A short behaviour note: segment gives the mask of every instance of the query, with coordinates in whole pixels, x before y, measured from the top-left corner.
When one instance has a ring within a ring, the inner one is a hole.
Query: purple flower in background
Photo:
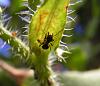
[[[0,0],[0,6],[7,7],[10,5],[10,0]]]
[[[11,47],[10,45],[9,45],[0,38],[0,55],[1,55],[5,57],[10,57],[11,54],[9,50]]]
[[[85,33],[84,32],[82,25],[79,23],[75,25],[75,29],[74,30],[76,35],[77,33],[77,36],[81,36]]]

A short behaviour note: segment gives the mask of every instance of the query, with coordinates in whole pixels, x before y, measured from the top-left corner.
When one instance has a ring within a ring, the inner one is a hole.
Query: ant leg
[[[47,39],[49,32],[45,34],[45,38],[43,39]]]
[[[52,45],[54,44],[50,43],[51,46],[54,46]]]
[[[53,46],[53,44],[51,42],[49,46],[50,48],[51,51],[51,46]]]
[[[39,39],[37,40],[40,44],[39,47],[43,45],[43,43],[41,43],[41,41]]]
[[[48,34],[49,36],[49,31]]]
[[[38,46],[41,47],[43,45],[41,44]]]

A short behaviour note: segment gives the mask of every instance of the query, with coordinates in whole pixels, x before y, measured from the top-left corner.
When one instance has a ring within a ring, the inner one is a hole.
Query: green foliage
[[[30,45],[29,43],[31,50],[33,47],[33,51],[34,49],[33,45],[34,47],[34,43],[38,48],[39,44],[37,40],[38,40],[38,39],[43,42],[45,37],[48,32],[50,33],[48,34],[53,34],[55,42],[55,45],[53,42],[53,45],[54,49],[58,47],[59,42],[61,38],[62,33],[64,29],[66,18],[66,7],[68,3],[68,1],[53,1],[51,0],[49,1],[39,9],[38,10],[36,14],[35,13],[35,17],[34,15],[30,24],[29,37],[29,41]],[[61,12],[62,10],[62,14]],[[50,4],[51,3],[53,4]]]
[[[28,4],[32,10],[36,10],[37,9],[37,5],[40,5],[40,0],[28,0]]]
[[[13,78],[4,71],[3,72],[0,68],[0,85],[3,86],[17,86],[17,84]]]
[[[87,54],[84,48],[82,47],[80,46],[82,45],[77,45],[75,49],[75,50],[70,51],[73,53],[70,55],[70,58],[67,58],[67,64],[64,65],[67,66],[69,69],[74,70],[82,70],[80,71],[85,70],[86,63],[87,59]],[[73,45],[73,47],[74,47],[74,46]]]
[[[100,82],[99,84],[100,79],[100,75],[99,74],[100,70],[98,70],[100,69],[96,70],[85,72],[71,71],[73,72],[69,71],[71,72],[66,72],[59,75],[61,83],[63,83],[63,86],[100,86]]]
[[[51,50],[53,50],[53,51],[58,47],[60,40],[61,39],[65,24],[66,18],[66,9],[67,11],[66,7],[68,6],[69,0],[57,0],[59,1],[53,0],[48,0],[46,3],[41,6],[42,7],[38,9],[36,13],[32,18],[29,28],[29,41],[30,53],[34,52],[35,56],[36,56],[34,60],[34,61],[33,65],[34,64],[36,76],[39,80],[42,86],[43,82],[45,82],[44,86],[48,86],[48,82],[51,83],[48,77],[50,77],[51,74],[49,69],[48,66],[48,56]],[[43,49],[43,47],[42,47],[45,42],[46,41],[47,41],[46,37],[48,37],[48,35],[52,35],[54,42],[50,41],[49,43],[47,42],[46,42],[48,46],[48,48],[47,49]],[[43,68],[42,70],[41,68],[42,68]],[[40,72],[40,68],[41,70]],[[50,44],[51,43],[53,44]]]
[[[19,39],[15,36],[11,35],[13,34],[4,28],[2,24],[2,19],[1,14],[2,10],[0,7],[0,37],[12,46],[13,56],[17,58],[17,61],[14,57],[13,60],[10,60],[14,63],[15,61],[18,65],[20,60],[20,65],[22,65],[22,62],[25,62],[25,67],[26,65],[29,67],[33,69],[35,74],[35,78],[32,77],[24,81],[26,82],[22,84],[24,85],[22,86],[34,86],[32,85],[38,86],[37,83],[41,84],[41,86],[50,86],[54,84],[52,77],[53,76],[52,71],[49,65],[51,65],[48,61],[48,56],[51,51],[55,52],[56,48],[59,46],[59,42],[62,36],[66,20],[67,7],[69,3],[69,0],[44,0],[44,3],[41,3],[41,0],[28,0],[28,3],[29,7],[22,6],[23,2],[27,2],[27,0],[12,0],[11,6],[5,11],[4,10],[4,14],[5,12],[12,16],[12,19],[11,19],[7,28],[15,31],[18,30],[18,32],[22,32],[24,31],[22,27],[28,23],[19,20],[21,20],[19,17],[20,14],[17,14],[21,11],[23,11],[30,10],[30,14],[28,16],[32,13],[33,14],[30,21],[29,28],[28,39],[29,37],[29,46],[24,44],[24,42]],[[86,67],[88,67],[87,62],[92,60],[89,59],[93,58],[93,63],[89,65],[92,67],[92,65],[100,64],[99,60],[95,61],[94,59],[99,52],[100,50],[100,43],[94,43],[90,41],[96,36],[98,31],[97,29],[99,25],[100,10],[99,12],[99,10],[100,6],[97,1],[98,0],[92,0],[90,1],[86,0],[86,2],[88,1],[87,5],[84,5],[81,7],[82,4],[76,0],[73,0],[70,2],[75,3],[70,5],[68,9],[79,12],[80,8],[81,8],[83,16],[80,16],[79,19],[84,19],[82,20],[86,23],[85,30],[85,34],[83,35],[79,35],[79,39],[78,37],[73,35],[70,41],[69,37],[68,39],[64,38],[62,40],[67,43],[69,42],[73,42],[71,46],[72,51],[71,49],[72,54],[70,54],[70,57],[66,59],[66,63],[64,63],[65,67],[72,70],[86,70]],[[100,74],[96,73],[97,77],[91,75],[96,75],[92,73],[88,79],[88,72],[84,74],[83,74],[79,72],[71,73],[73,72],[65,72],[64,74],[62,73],[60,74],[60,78],[64,86],[98,86],[100,85],[99,80],[100,82],[100,78],[97,76]],[[13,81],[11,78],[7,79],[6,78],[4,74],[0,73],[0,81],[2,82],[3,79],[7,81],[7,85],[11,82],[10,79]],[[53,41],[48,42],[50,43],[44,42],[48,40],[44,37],[48,37],[48,33],[53,36]],[[47,43],[49,48],[47,49],[43,49],[43,44],[44,44]],[[68,29],[70,30],[63,33],[67,34],[71,34],[73,30]],[[66,24],[66,28],[71,28],[68,26],[73,26],[74,24],[72,23],[67,25]],[[87,14],[86,16],[85,14],[90,12],[90,8],[92,9],[91,15]],[[74,18],[75,13],[72,13],[70,16]],[[82,9],[83,8],[87,9],[84,12]],[[89,7],[90,2],[91,3],[91,7],[89,8]],[[74,43],[78,42],[79,43],[75,45]],[[42,7],[38,8],[37,5]],[[89,19],[89,18],[90,16],[93,16]],[[14,86],[14,83],[10,83],[13,84]],[[67,55],[64,56],[67,57]],[[4,84],[6,84],[5,81]],[[95,40],[98,41],[100,40]]]
[[[3,27],[3,26],[1,23],[0,30],[0,38],[1,38],[5,41],[10,45],[12,46],[13,53],[14,52],[16,53],[12,54],[20,57],[19,59],[23,60],[32,68],[33,68],[35,75],[34,74],[35,79],[39,82],[41,86],[53,86],[54,84],[54,80],[53,82],[51,68],[49,67],[48,60],[48,56],[51,51],[55,51],[56,49],[59,45],[66,22],[66,15],[69,2],[69,0],[49,0],[45,1],[32,17],[31,22],[29,25],[29,32],[28,36],[29,40],[29,47],[27,46],[19,39]],[[11,7],[9,12],[10,12],[11,15],[14,16],[12,19],[13,20],[19,16],[15,14],[21,10],[22,10],[22,7],[20,6],[23,1],[24,0],[18,0],[18,6],[17,3],[13,4],[13,1]],[[28,2],[32,12],[33,9],[33,11],[36,10],[37,5],[39,4],[39,0],[35,2],[34,1],[32,6],[31,0],[28,1]],[[48,48],[46,49],[45,49],[42,47],[43,43],[47,43]],[[52,41],[48,42],[48,38],[47,40],[48,35],[51,36],[52,36]],[[13,25],[12,21],[10,25]],[[16,10],[13,10],[14,7]],[[18,9],[16,9],[17,6]],[[41,44],[42,42],[42,46]],[[15,7],[14,6],[15,4]],[[15,22],[14,23],[15,25]]]

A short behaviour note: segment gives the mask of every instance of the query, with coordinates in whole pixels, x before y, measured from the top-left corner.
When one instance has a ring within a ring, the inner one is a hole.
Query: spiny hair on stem
[[[81,2],[83,2],[81,0],[76,2],[75,2],[71,0],[71,2],[68,7],[67,12],[67,20],[66,18],[67,21],[64,29],[64,33],[62,35],[62,39],[63,37],[67,39],[68,38],[69,38],[73,36],[70,32],[71,31],[73,31],[75,23],[76,23],[77,15],[75,14],[76,10],[73,9],[73,5],[74,6],[80,3]],[[59,46],[56,51],[56,55],[57,55],[59,61],[63,61],[67,62],[64,60],[68,57],[64,57],[63,54],[66,53],[67,54],[71,54],[70,50],[68,46],[67,42],[65,42],[65,41],[61,39]],[[66,34],[66,32],[69,32],[69,34]]]

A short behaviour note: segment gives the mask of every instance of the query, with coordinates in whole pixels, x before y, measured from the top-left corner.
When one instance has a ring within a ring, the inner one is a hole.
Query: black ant
[[[42,42],[38,39],[37,41],[40,43],[40,47],[41,45],[43,49],[48,49],[50,46],[51,44],[53,46],[51,42],[54,41],[53,37],[53,33],[52,36],[50,33],[49,35],[49,31],[48,34],[45,35],[43,42]]]

